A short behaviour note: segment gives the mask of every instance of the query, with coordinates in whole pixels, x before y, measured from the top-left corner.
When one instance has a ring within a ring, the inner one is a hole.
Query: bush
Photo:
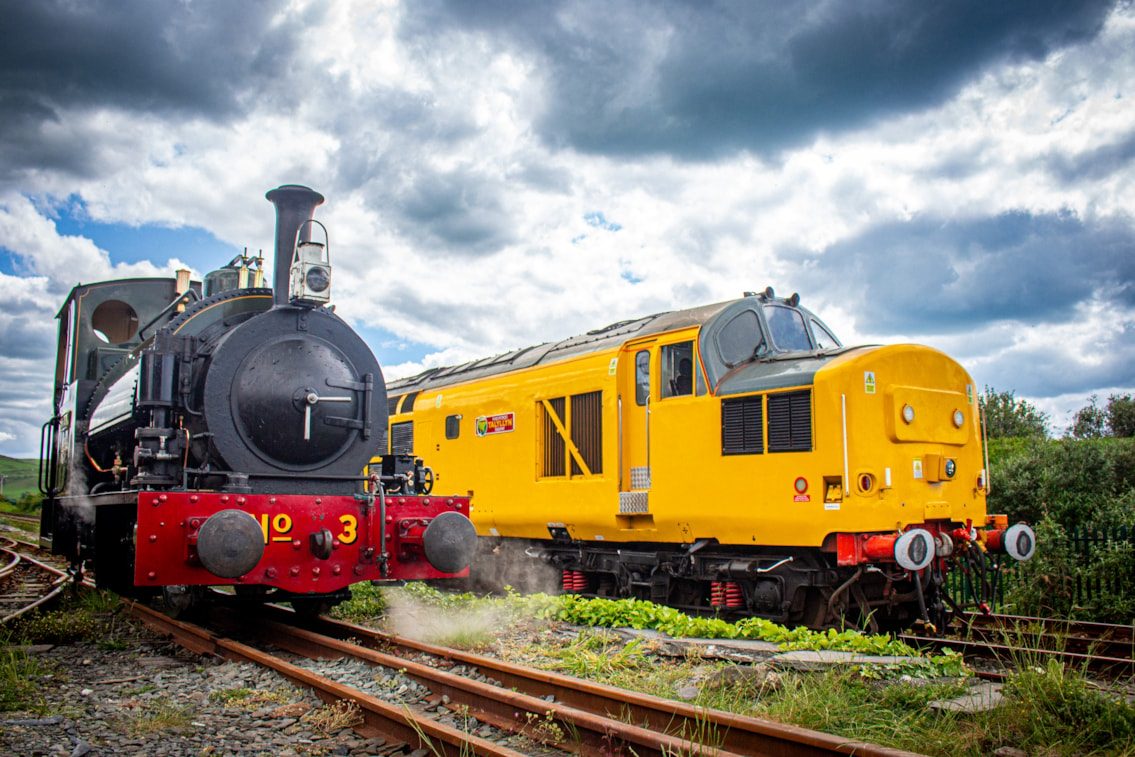
[[[1030,562],[1011,568],[1014,577],[1006,576],[1005,609],[1015,613],[1125,623],[1135,617],[1135,599],[1127,588],[1135,578],[1135,544],[1127,536],[1135,537],[1135,440],[1126,438],[1052,440],[1000,439],[989,444],[992,489],[988,501],[989,512],[1005,513],[1011,522],[1026,521],[1037,530],[1037,553]],[[1118,537],[1109,543],[1105,536]]]
[[[989,511],[1008,514],[1010,522],[1023,521],[1036,524],[1046,515],[1065,528],[1090,524],[1103,528],[1135,523],[1135,510],[1131,509],[1135,493],[1135,439],[1104,438],[1085,440],[998,440],[990,443],[991,491],[988,502]]]

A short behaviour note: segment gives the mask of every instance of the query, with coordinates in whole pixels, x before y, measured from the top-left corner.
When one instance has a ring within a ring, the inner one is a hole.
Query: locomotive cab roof
[[[827,359],[846,350],[827,326],[812,312],[799,305],[799,295],[777,299],[770,288],[759,294],[745,292],[745,297],[684,310],[670,311],[618,322],[555,342],[548,342],[453,366],[435,368],[391,383],[391,389],[411,391],[454,384],[609,349],[632,339],[700,326],[700,354],[710,385],[715,387],[728,376],[732,384],[737,373],[753,376],[794,375],[797,381],[802,370],[810,375]],[[801,367],[797,365],[800,358],[812,358],[819,363]],[[763,368],[738,370],[748,364],[759,364]]]

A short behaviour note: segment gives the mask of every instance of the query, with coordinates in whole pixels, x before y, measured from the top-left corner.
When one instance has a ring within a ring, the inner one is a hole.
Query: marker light
[[[953,414],[953,422],[956,428],[961,428],[965,421],[965,416],[962,410],[955,410]]]
[[[904,405],[902,409],[902,416],[904,421],[909,424],[913,423],[915,416],[915,412],[913,407],[909,405]]]
[[[956,471],[956,461],[952,459],[946,459],[944,466],[945,477],[950,479],[954,478]]]
[[[935,555],[935,546],[933,537],[927,530],[915,528],[904,533],[896,540],[894,547],[894,556],[899,565],[907,570],[916,571],[925,568],[933,559]]]

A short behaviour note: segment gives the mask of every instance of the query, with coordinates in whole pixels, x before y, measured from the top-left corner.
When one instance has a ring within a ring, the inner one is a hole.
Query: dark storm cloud
[[[818,256],[802,255],[800,274],[804,288],[823,290],[858,314],[858,329],[871,333],[949,333],[1004,319],[1032,325],[1061,322],[1073,317],[1075,306],[1094,297],[1128,309],[1135,308],[1135,227],[1129,217],[1085,221],[1070,212],[1035,214],[1015,212],[977,220],[949,221],[925,217],[878,226],[858,236],[830,246]]]
[[[791,4],[742,0],[712,2],[673,0],[614,5],[587,0],[533,3],[516,0],[470,3],[455,0],[410,4],[401,30],[409,37],[439,37],[451,31],[473,31],[491,37],[504,34],[541,61],[539,74],[546,78],[546,103],[537,124],[547,143],[607,154],[669,153],[688,158],[710,157],[740,148],[769,153],[812,141],[817,135],[862,127],[883,117],[920,110],[942,102],[996,63],[1040,59],[1063,47],[1095,38],[1116,0],[1018,0],[1010,2],[871,0],[844,3],[819,0]]]
[[[1065,154],[1055,155],[1048,160],[1048,169],[1058,178],[1066,182],[1086,180],[1100,180],[1125,170],[1135,161],[1135,132],[1126,138],[1077,155],[1069,155]]]
[[[474,257],[493,253],[516,241],[515,234],[516,213],[508,207],[506,187],[503,180],[472,168],[458,168],[446,171],[436,171],[399,155],[377,157],[371,164],[375,169],[374,180],[363,189],[369,207],[381,215],[418,248],[447,254]]]
[[[3,38],[0,53],[0,143],[7,146],[0,155],[5,174],[11,175],[23,167],[60,167],[87,176],[89,146],[75,143],[45,145],[42,126],[59,122],[69,111],[106,107],[176,117],[220,119],[242,111],[242,95],[254,90],[263,95],[264,84],[288,74],[305,27],[302,18],[275,25],[270,23],[284,4],[279,0],[236,3],[220,0],[169,3],[140,0],[35,0],[2,0]],[[309,12],[322,13],[317,2]]]

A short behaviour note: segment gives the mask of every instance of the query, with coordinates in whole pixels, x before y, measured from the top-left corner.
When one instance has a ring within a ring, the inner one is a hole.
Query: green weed
[[[116,722],[116,726],[123,732],[131,736],[143,736],[170,729],[182,730],[188,727],[192,720],[192,713],[186,708],[178,707],[163,701],[154,701],[148,703],[138,712],[127,715],[121,718]]]
[[[386,605],[381,589],[368,583],[359,583],[351,586],[351,599],[341,603],[333,608],[330,613],[332,617],[339,619],[357,623],[362,623],[379,618],[385,613]]]
[[[46,612],[35,610],[12,621],[11,636],[26,644],[63,644],[98,638],[101,625],[90,612],[81,609],[71,610],[60,609]]]
[[[8,711],[28,709],[41,711],[44,705],[43,698],[37,692],[34,679],[47,673],[47,668],[40,662],[18,651],[12,650],[0,651],[0,711]]]

